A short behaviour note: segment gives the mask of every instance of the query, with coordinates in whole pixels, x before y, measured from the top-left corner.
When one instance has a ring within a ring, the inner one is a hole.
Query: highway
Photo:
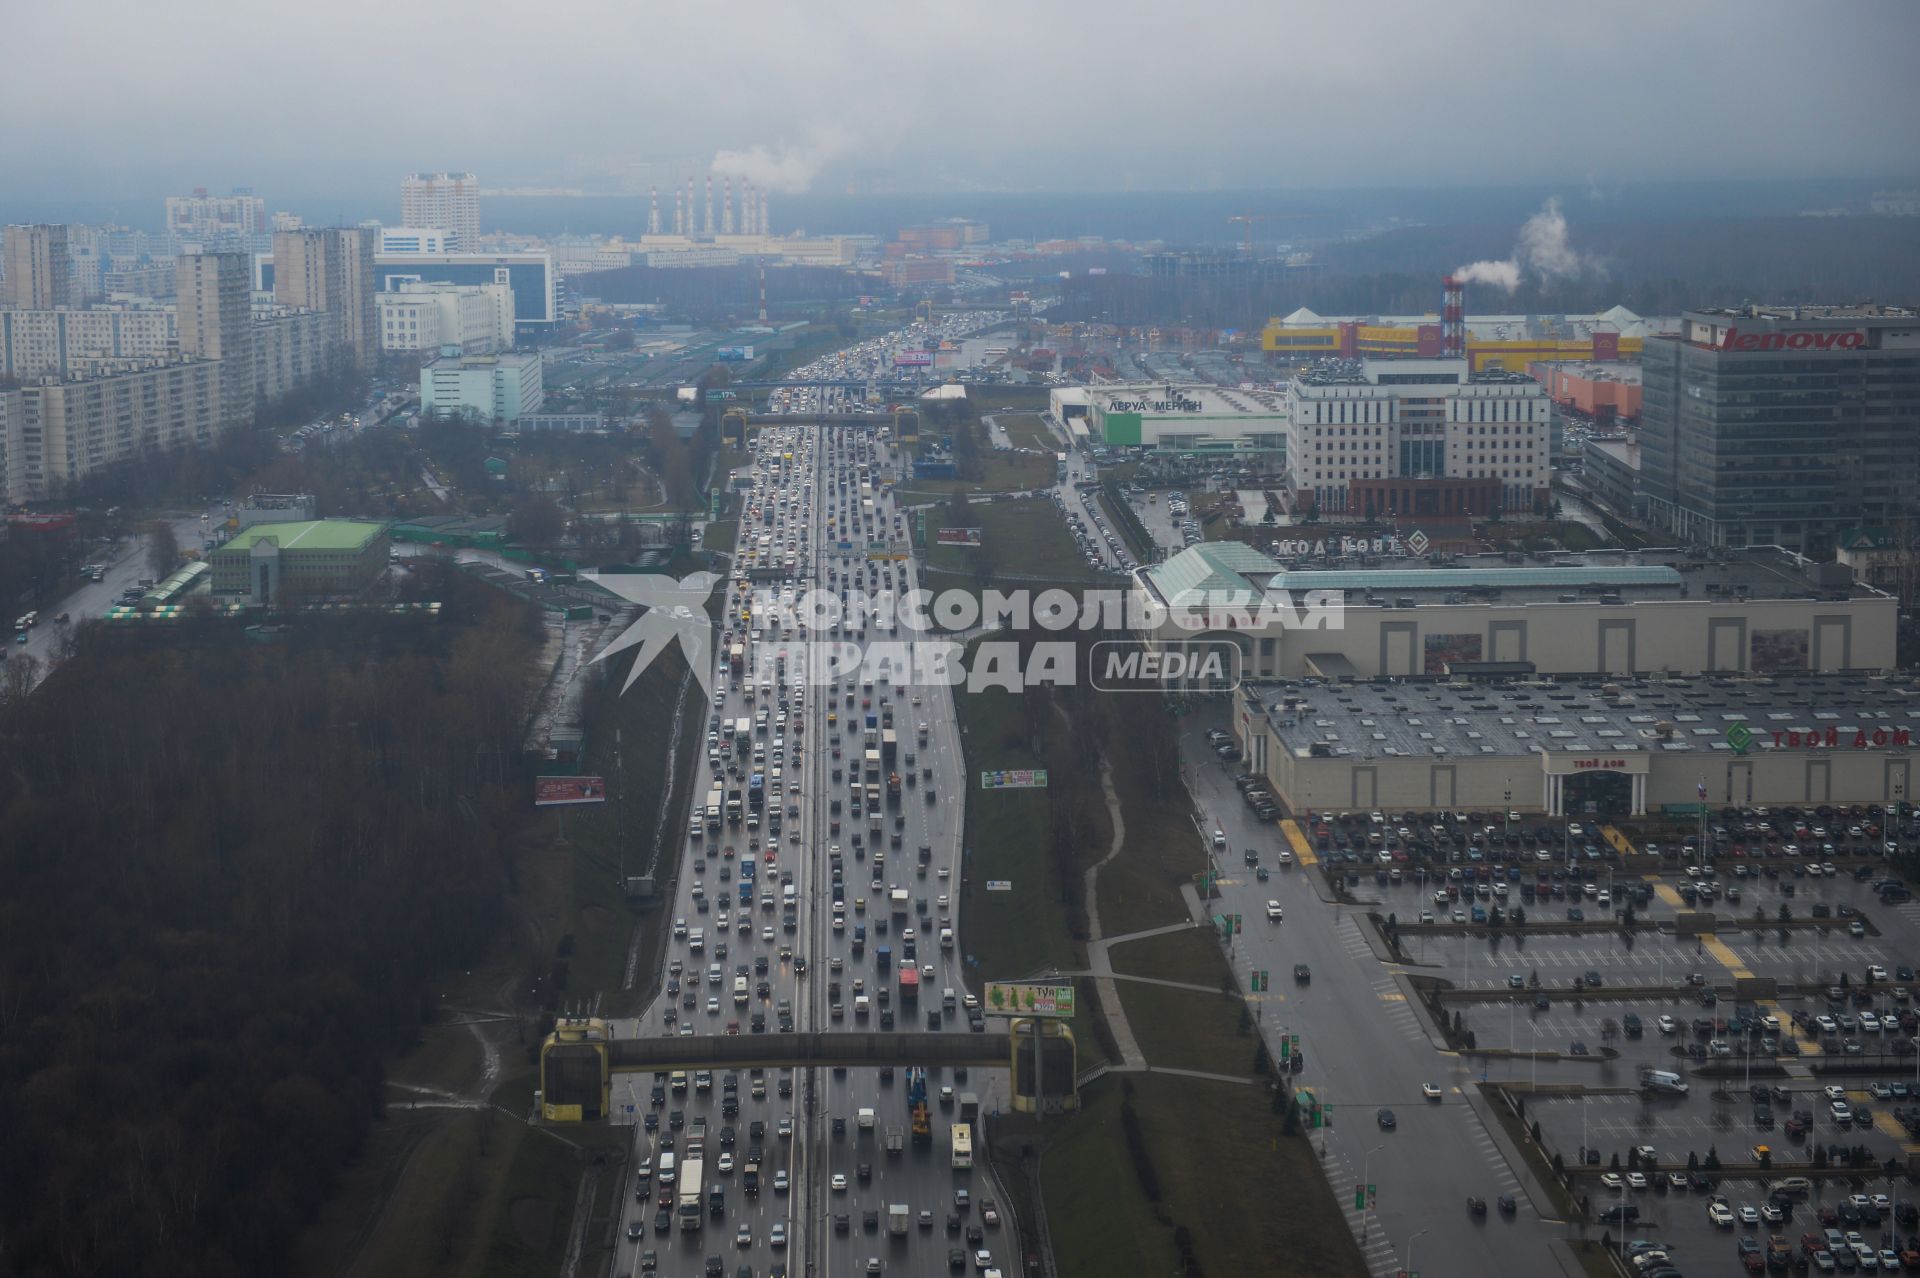
[[[753,606],[757,591],[795,605],[815,586],[829,593],[912,589],[912,561],[869,557],[869,541],[906,540],[884,486],[895,468],[863,430],[763,429],[752,439],[752,474],[716,660],[710,748],[692,783],[699,808],[712,782],[745,792],[755,772],[764,777],[764,816],[743,800],[739,822],[689,835],[674,897],[667,983],[636,1032],[705,1034],[780,1030],[784,1010],[797,1030],[860,1028],[925,1033],[931,1009],[946,1030],[967,1026],[942,1008],[941,990],[968,993],[957,951],[939,946],[940,928],[952,927],[961,873],[962,757],[951,697],[944,687],[901,686],[906,674],[858,668],[828,684],[808,683],[802,645],[811,640],[846,642],[866,651],[877,640],[909,638],[874,627],[776,628],[777,609]],[[982,1225],[974,1207],[948,1232],[957,1187],[995,1198],[982,1173],[952,1169],[950,1130],[958,1111],[941,1104],[942,1088],[979,1093],[984,1112],[1006,1101],[1005,1070],[929,1071],[930,1144],[887,1153],[887,1129],[908,1130],[907,1078],[872,1069],[769,1071],[761,1095],[752,1076],[739,1079],[737,1115],[722,1113],[725,1077],[654,1100],[652,1075],[624,1075],[616,1088],[616,1112],[627,1122],[658,1114],[658,1131],[638,1124],[636,1157],[657,1169],[668,1137],[682,1159],[693,1123],[707,1121],[705,1180],[723,1186],[724,1212],[690,1233],[657,1218],[663,1187],[650,1179],[631,1186],[614,1273],[644,1272],[649,1253],[659,1273],[727,1275],[862,1271],[875,1259],[887,1274],[950,1274],[949,1251]],[[899,739],[900,802],[855,815],[851,785],[865,748],[863,716],[891,713]],[[928,994],[910,1008],[896,995],[898,976],[877,966],[882,945],[901,959],[910,940]],[[886,1236],[887,1208],[899,1203],[912,1213],[905,1238]],[[744,717],[754,720],[741,754],[723,728]],[[744,862],[755,862],[750,908],[738,907]],[[874,490],[872,516],[864,512],[858,471],[865,464]],[[905,917],[896,918],[885,899],[897,887],[909,893]],[[761,1156],[757,1196],[745,1190],[753,1150]],[[784,568],[793,567],[749,587],[755,569]],[[743,647],[743,671],[729,669],[735,642]],[[792,884],[792,929],[781,901]],[[984,1230],[981,1246],[999,1244],[999,1230]],[[860,1110],[874,1110],[873,1128],[861,1129]],[[734,978],[744,964],[746,987],[736,996]]]

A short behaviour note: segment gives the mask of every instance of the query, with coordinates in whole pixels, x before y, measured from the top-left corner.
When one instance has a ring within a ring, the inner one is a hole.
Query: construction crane
[[[1253,236],[1255,223],[1272,219],[1275,215],[1260,213],[1249,213],[1240,215],[1232,215],[1227,219],[1229,223],[1243,223],[1246,227],[1244,249],[1247,258],[1250,262],[1253,257]]]

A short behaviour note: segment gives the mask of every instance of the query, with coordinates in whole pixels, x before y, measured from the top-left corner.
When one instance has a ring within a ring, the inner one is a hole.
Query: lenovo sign
[[[1730,326],[1718,342],[1717,349],[1724,351],[1825,351],[1862,349],[1868,345],[1868,335],[1864,330],[1769,332],[1764,333],[1742,332]]]

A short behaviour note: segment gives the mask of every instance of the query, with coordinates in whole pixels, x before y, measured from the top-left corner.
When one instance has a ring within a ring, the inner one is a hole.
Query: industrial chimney
[[[722,220],[722,234],[733,235],[734,226],[733,184],[730,175],[724,179],[724,198]]]
[[[648,234],[656,236],[660,234],[660,217],[657,196],[657,186],[650,186],[650,209],[648,223]]]
[[[1464,302],[1464,282],[1450,275],[1443,278],[1442,346],[1444,355],[1453,358],[1463,358],[1465,353]]]

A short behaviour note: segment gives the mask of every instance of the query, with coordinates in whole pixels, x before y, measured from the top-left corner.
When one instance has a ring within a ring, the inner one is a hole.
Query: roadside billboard
[[[937,531],[937,544],[950,545],[977,546],[981,545],[982,530],[976,527],[968,528],[951,528],[942,528]]]
[[[1045,769],[1029,770],[999,770],[982,772],[980,785],[982,790],[1027,788],[1048,788],[1048,775]]]
[[[1073,985],[1051,985],[999,982],[988,982],[985,987],[983,1010],[990,1015],[1072,1018],[1075,1014],[1075,993]]]
[[[556,806],[605,803],[606,799],[606,784],[601,776],[547,776],[535,778],[534,806]]]
[[[896,352],[893,363],[896,367],[919,366],[931,366],[934,361],[934,352],[927,350],[904,350]]]

